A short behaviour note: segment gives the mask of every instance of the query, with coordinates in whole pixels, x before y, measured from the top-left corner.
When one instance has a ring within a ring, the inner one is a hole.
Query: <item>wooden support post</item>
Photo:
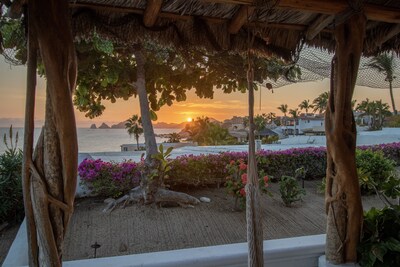
[[[335,30],[336,44],[335,55],[332,62],[332,69],[330,93],[326,114],[325,114],[327,145],[326,199],[325,200],[327,216],[327,226],[326,257],[331,263],[338,264],[357,261],[357,246],[360,239],[363,217],[363,213],[360,190],[355,161],[356,137],[356,127],[351,107],[351,103],[364,41],[366,20],[365,15],[361,13],[352,16],[349,20],[339,26]]]
[[[228,32],[231,34],[237,34],[243,25],[246,23],[247,19],[248,18],[252,15],[255,9],[255,7],[251,6],[241,6],[230,21],[228,27]]]
[[[146,9],[145,9],[143,17],[143,22],[146,27],[153,27],[157,19],[161,9],[163,0],[148,0],[147,3]]]
[[[23,190],[25,213],[27,230],[29,266],[38,266],[38,250],[36,228],[33,211],[30,187],[31,183],[30,170],[30,165],[32,161],[33,151],[34,121],[35,102],[36,82],[37,55],[38,49],[36,37],[32,25],[32,17],[28,12],[28,50],[27,73],[27,82],[26,101],[25,114],[24,135],[23,158],[22,186]]]
[[[25,138],[26,145],[24,168],[25,179],[30,174],[29,184],[23,185],[30,188],[24,188],[26,209],[31,205],[35,224],[35,228],[28,226],[28,237],[30,237],[30,264],[34,266],[61,266],[64,235],[72,214],[75,195],[77,172],[77,141],[76,128],[72,98],[72,92],[75,87],[77,70],[76,59],[67,0],[52,1],[44,0],[29,1],[28,7],[29,19],[29,29],[33,29],[44,65],[47,81],[46,120],[32,160],[31,136]],[[31,131],[33,123],[33,113],[27,109],[27,130]],[[31,80],[36,74],[36,66],[32,66],[29,70]],[[32,97],[29,96],[29,110],[32,110]],[[33,82],[28,81],[28,86],[32,87]]]
[[[248,101],[249,105],[249,139],[248,162],[247,172],[248,176],[248,182],[245,187],[246,193],[246,209],[247,231],[247,240],[249,249],[248,262],[248,267],[260,267],[264,266],[263,255],[263,238],[262,215],[260,204],[260,197],[258,177],[257,164],[255,154],[255,137],[254,130],[255,132],[254,117],[254,90],[253,86],[254,76],[254,71],[251,58],[249,61],[247,76],[249,99]],[[249,52],[249,57],[251,56]]]

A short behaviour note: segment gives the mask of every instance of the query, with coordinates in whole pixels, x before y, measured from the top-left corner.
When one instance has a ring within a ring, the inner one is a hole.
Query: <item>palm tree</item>
[[[394,114],[397,115],[397,111],[395,105],[393,93],[392,83],[394,78],[396,78],[393,74],[396,67],[397,67],[394,60],[394,56],[393,52],[391,55],[384,53],[374,57],[369,63],[368,66],[376,70],[381,73],[382,73],[386,76],[385,80],[389,82],[389,88],[392,107]]]
[[[367,99],[358,104],[357,109],[358,111],[362,112],[361,117],[367,116],[369,119],[369,129],[372,130],[381,130],[383,125],[383,123],[386,117],[391,115],[390,111],[389,110],[389,106],[387,103],[383,103],[381,100],[377,101],[374,101],[370,102],[368,98]]]
[[[283,125],[285,125],[284,122],[286,118],[286,115],[288,111],[288,105],[286,104],[282,104],[278,107],[276,108],[281,111],[284,115],[284,117],[281,123]]]
[[[265,117],[267,120],[269,124],[271,124],[275,121],[276,117],[276,114],[272,112],[269,112],[269,113],[265,115]]]
[[[361,117],[368,117],[368,123],[370,127],[372,127],[373,117],[373,105],[371,105],[371,103],[367,97],[366,100],[361,101],[357,106],[356,109],[357,111],[361,112],[360,118]]]
[[[377,122],[376,129],[381,130],[382,130],[383,124],[386,117],[391,116],[391,114],[389,110],[389,106],[387,103],[383,103],[382,100],[378,100],[380,101],[376,101],[376,122]]]
[[[180,133],[172,132],[174,133],[170,133],[168,136],[169,138],[167,142],[170,143],[179,143],[181,138],[182,137],[178,134]]]
[[[294,120],[294,135],[297,135],[296,131],[296,127],[298,116],[299,118],[299,113],[298,109],[291,109],[290,108],[289,113],[292,117]]]
[[[276,108],[281,111],[284,115],[285,118],[288,111],[288,105],[286,104],[282,104],[278,107]]]
[[[318,97],[313,100],[313,111],[315,112],[319,111],[319,115],[320,114],[326,111],[327,106],[328,102],[329,95],[328,92],[321,93]]]
[[[125,126],[126,130],[127,128],[128,133],[131,137],[133,134],[135,138],[137,143],[137,150],[139,150],[139,137],[143,132],[143,131],[141,119],[137,114],[135,115],[134,115],[126,121]]]
[[[310,104],[310,100],[303,100],[299,105],[300,110],[304,110],[303,109],[307,112],[305,113],[308,114],[308,110],[314,107],[312,106],[314,105]]]

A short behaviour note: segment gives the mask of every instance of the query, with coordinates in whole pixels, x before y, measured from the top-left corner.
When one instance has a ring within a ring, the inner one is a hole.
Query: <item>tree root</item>
[[[184,193],[180,192],[173,191],[161,188],[160,187],[154,195],[154,203],[161,207],[163,203],[164,204],[169,204],[173,203],[185,208],[192,208],[196,205],[200,203],[200,200],[194,197]],[[127,194],[115,200],[110,200],[107,205],[103,210],[104,213],[113,211],[119,204],[123,203],[123,207],[131,203],[144,203],[144,196],[145,192],[140,186],[134,188]]]

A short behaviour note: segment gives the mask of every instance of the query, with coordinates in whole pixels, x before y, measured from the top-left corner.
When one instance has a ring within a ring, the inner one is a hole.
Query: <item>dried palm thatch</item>
[[[364,6],[368,20],[366,37],[364,41],[363,55],[374,55],[379,52],[392,50],[399,54],[400,48],[400,17],[395,13],[400,11],[400,5],[399,1],[377,0],[366,0],[363,7],[348,5],[346,0],[336,1],[319,1],[309,0],[305,1],[275,0],[186,0],[164,1],[130,0],[104,0],[100,1],[86,0],[70,1],[72,11],[74,32],[78,38],[84,37],[94,30],[103,36],[124,44],[130,44],[148,39],[154,40],[165,45],[171,45],[182,48],[190,46],[201,46],[214,51],[227,50],[241,52],[247,50],[247,35],[249,31],[257,36],[253,48],[260,56],[267,56],[274,53],[286,59],[290,56],[295,55],[300,44],[304,43],[308,45],[325,49],[332,52],[335,45],[333,30],[350,16],[361,11]],[[158,4],[159,10],[152,13],[147,11]],[[152,24],[145,23],[150,19]],[[336,8],[329,7],[337,4]],[[375,15],[380,12],[384,15]]]

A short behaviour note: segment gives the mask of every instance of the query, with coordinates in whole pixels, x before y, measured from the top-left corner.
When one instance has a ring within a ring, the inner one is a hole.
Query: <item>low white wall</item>
[[[230,266],[232,267],[247,266],[247,243],[232,244],[195,248],[130,255],[63,262],[63,266],[72,267],[79,267],[83,266],[88,267],[107,267],[111,266],[116,267],[174,267],[179,266],[202,267],[211,267]],[[264,265],[270,267],[314,267],[318,266],[318,257],[324,254],[325,244],[325,235],[315,235],[299,237],[264,241]],[[3,264],[3,267],[28,266],[26,226],[25,221],[21,225],[17,235]]]

